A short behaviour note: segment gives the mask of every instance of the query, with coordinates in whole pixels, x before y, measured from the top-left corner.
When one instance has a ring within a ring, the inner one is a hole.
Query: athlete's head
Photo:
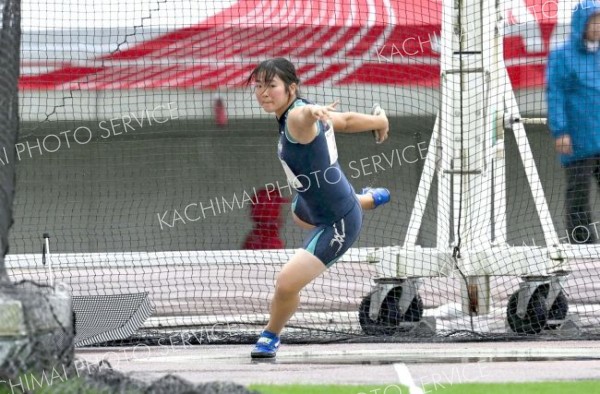
[[[247,84],[253,84],[256,98],[259,103],[264,110],[269,113],[274,113],[280,117],[290,104],[298,95],[298,86],[300,82],[293,64],[285,58],[275,58],[263,61],[253,70],[247,80]]]

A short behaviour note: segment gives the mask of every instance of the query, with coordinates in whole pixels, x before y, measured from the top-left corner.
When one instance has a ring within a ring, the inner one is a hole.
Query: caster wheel
[[[568,310],[568,301],[563,291],[560,291],[548,312],[548,320],[563,320],[566,318]],[[541,294],[545,297],[547,297],[549,291],[550,285],[548,284],[544,284],[539,287]],[[556,329],[560,325],[554,324],[547,324],[545,328],[552,329]]]
[[[368,335],[381,335],[388,336],[407,330],[399,325],[399,323],[406,322],[415,322],[420,321],[423,315],[423,302],[419,295],[413,298],[407,311],[403,315],[399,313],[398,303],[403,290],[400,286],[392,289],[386,296],[380,308],[379,314],[376,321],[372,320],[369,315],[372,293],[363,298],[359,308],[359,323],[364,333]]]
[[[513,332],[524,335],[540,333],[545,326],[548,318],[548,312],[545,303],[545,299],[539,286],[532,295],[527,306],[526,315],[522,318],[517,315],[518,291],[512,294],[508,302],[507,315],[507,320],[510,327]]]

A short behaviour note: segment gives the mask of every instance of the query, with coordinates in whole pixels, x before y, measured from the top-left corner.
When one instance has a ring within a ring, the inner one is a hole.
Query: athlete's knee
[[[288,297],[294,296],[299,294],[301,288],[295,279],[285,273],[281,273],[276,276],[275,291],[279,296]]]

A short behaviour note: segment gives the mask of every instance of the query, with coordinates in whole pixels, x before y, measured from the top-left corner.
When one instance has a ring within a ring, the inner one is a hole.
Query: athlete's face
[[[255,94],[258,102],[267,113],[275,113],[278,117],[282,115],[289,105],[291,101],[295,96],[296,84],[290,85],[289,91],[287,91],[284,83],[279,76],[275,76],[272,81],[266,82],[260,77],[255,80]]]

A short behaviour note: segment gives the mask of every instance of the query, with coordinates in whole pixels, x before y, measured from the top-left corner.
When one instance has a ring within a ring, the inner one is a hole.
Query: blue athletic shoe
[[[280,345],[280,338],[275,334],[266,330],[261,333],[261,334],[258,340],[251,353],[251,358],[274,358],[278,349]]]
[[[374,206],[375,208],[381,205],[388,203],[391,199],[391,195],[389,190],[385,188],[376,188],[366,187],[362,189],[361,194],[371,194],[374,200]]]

